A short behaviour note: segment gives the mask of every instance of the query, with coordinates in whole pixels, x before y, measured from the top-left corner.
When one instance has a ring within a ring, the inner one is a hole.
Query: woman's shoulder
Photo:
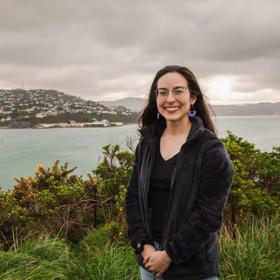
[[[222,153],[223,154],[227,153],[226,148],[222,140],[218,138],[217,134],[207,129],[205,129],[204,133],[201,138],[201,142],[204,147],[205,152],[209,155],[210,154],[214,155],[218,153],[218,154]]]
[[[206,128],[205,128],[204,132],[201,136],[201,139],[200,139],[202,143],[208,142],[209,144],[218,143],[222,143],[222,141],[218,138],[217,134],[213,132]]]

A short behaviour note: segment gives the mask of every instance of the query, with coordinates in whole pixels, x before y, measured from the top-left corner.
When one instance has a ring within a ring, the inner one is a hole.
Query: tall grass
[[[120,235],[122,236],[122,232],[116,223],[110,223],[99,229],[91,231],[79,244],[72,249],[72,259],[74,263],[74,268],[73,268],[69,279],[78,280],[83,279],[87,280],[104,279],[126,280],[135,279],[135,280],[140,279],[139,270],[136,264],[133,251],[127,243],[122,240],[118,240]]]
[[[16,251],[7,251],[9,252],[0,251],[0,280],[14,280],[18,279],[31,280],[47,279],[51,280],[62,279],[68,279],[69,262],[68,257],[68,249],[64,242],[58,240],[47,238],[41,238],[37,239],[28,239],[21,243]]]
[[[0,252],[0,280],[62,280],[66,279],[81,280],[114,280],[136,280],[140,279],[139,269],[134,258],[134,254],[127,242],[120,238],[121,233],[115,223],[111,223],[97,230],[92,230],[88,234],[82,241],[75,245],[70,246],[59,240],[48,238],[30,238],[21,243],[16,251]],[[270,222],[265,218],[251,221],[250,224],[239,227],[236,239],[232,239],[226,227],[222,227],[219,237],[220,245],[220,258],[221,280],[275,280],[280,279],[280,219],[278,215]]]
[[[102,251],[96,252],[88,252],[82,255],[77,254],[74,259],[75,267],[70,274],[69,279],[77,280],[86,279],[84,280],[108,279],[121,280],[140,279],[139,270],[135,262],[132,250],[127,246],[122,246],[120,247],[112,245],[114,246],[109,246]]]
[[[258,219],[260,220],[253,219],[250,223],[250,225],[242,225],[237,231],[237,239],[232,239],[229,233],[225,227],[222,227],[220,237],[220,258],[222,279],[239,280],[275,280],[280,279],[280,216],[275,216],[271,222],[266,218]]]

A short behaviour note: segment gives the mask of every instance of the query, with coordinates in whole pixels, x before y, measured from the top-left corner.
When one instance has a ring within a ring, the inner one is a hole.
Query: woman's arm
[[[133,247],[137,250],[137,245],[139,241],[146,243],[152,243],[147,237],[146,231],[143,223],[140,211],[138,195],[138,173],[139,155],[140,143],[136,146],[134,162],[130,178],[127,189],[126,198],[126,217],[128,228],[128,237],[130,240]]]
[[[184,224],[178,232],[170,237],[164,245],[167,252],[174,263],[180,263],[185,262],[189,259],[191,255],[200,250],[218,230],[220,227],[222,222],[223,212],[229,193],[233,177],[233,168],[227,152],[222,142],[216,141],[208,147],[207,147],[203,161],[201,171],[200,182],[198,188],[198,192],[193,211],[189,217],[186,224]]]

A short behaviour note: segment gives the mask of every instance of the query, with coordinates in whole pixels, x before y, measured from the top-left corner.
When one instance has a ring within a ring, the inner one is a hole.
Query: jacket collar
[[[164,119],[160,118],[161,119],[157,120],[151,124],[143,127],[139,131],[142,137],[149,141],[151,141],[157,139],[161,136],[163,132],[166,127],[166,123]],[[199,116],[194,116],[196,117],[190,118],[192,125],[191,130],[188,136],[187,141],[189,141],[194,139],[200,136],[205,130],[205,128],[201,119]]]

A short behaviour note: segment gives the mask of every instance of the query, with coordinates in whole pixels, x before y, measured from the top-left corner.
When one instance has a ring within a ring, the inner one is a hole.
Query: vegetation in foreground
[[[71,246],[61,239],[56,239],[45,236],[24,238],[19,245],[16,250],[0,251],[0,280],[13,280],[11,279],[27,280],[47,279],[54,280],[62,279],[87,280],[105,280],[112,279],[121,280],[125,279],[134,280],[140,279],[139,269],[135,261],[133,252],[126,240],[122,237],[122,233],[121,229],[117,223],[110,223],[98,229],[93,229],[78,243]],[[241,227],[238,231],[238,237],[233,240],[227,229],[224,225],[219,235],[220,243],[221,280],[274,280],[279,279],[280,271],[280,237],[279,232],[280,216],[275,217],[269,221],[264,217],[257,221],[252,221],[250,225],[246,227]]]
[[[50,169],[38,166],[33,177],[17,179],[17,184],[8,192],[0,191],[0,279],[138,279],[139,275],[132,251],[125,237],[126,226],[124,216],[124,204],[126,188],[131,171],[133,160],[133,153],[128,151],[120,151],[119,146],[108,145],[103,147],[104,159],[87,179],[72,174],[75,168],[69,168],[67,163],[61,166],[57,160]],[[280,200],[280,146],[269,153],[259,151],[250,143],[229,133],[227,138],[222,139],[232,159],[235,171],[235,176],[229,199],[224,212],[224,223],[220,234],[222,279],[276,279],[280,274],[279,262],[280,242],[279,232]]]

